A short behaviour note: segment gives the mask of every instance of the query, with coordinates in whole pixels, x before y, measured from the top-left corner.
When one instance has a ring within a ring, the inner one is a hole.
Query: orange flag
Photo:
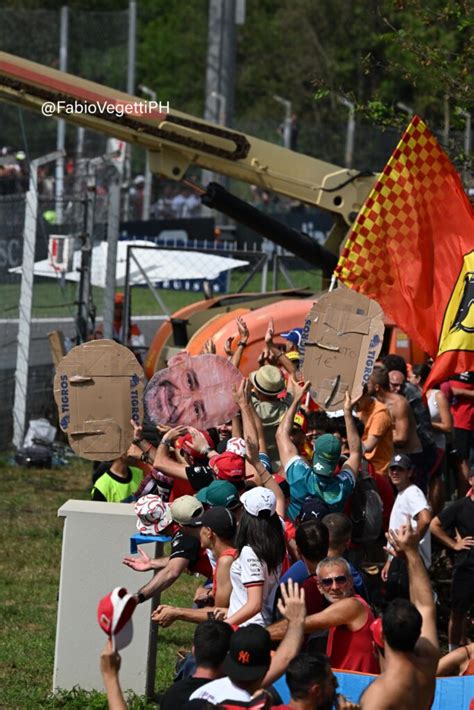
[[[356,222],[348,238],[335,271],[337,278],[348,286],[376,300],[395,323],[436,360],[425,389],[455,373],[474,369],[474,212],[465,194],[456,170],[427,127],[416,115],[410,123],[358,215]]]

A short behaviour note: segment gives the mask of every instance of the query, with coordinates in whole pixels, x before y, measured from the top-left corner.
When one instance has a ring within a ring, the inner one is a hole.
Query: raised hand
[[[130,419],[130,423],[133,429],[133,439],[139,440],[142,439],[143,434],[142,433],[142,425],[137,423],[132,419]]]
[[[209,338],[205,343],[202,349],[202,354],[216,354],[216,346],[212,338]]]
[[[386,534],[387,540],[390,546],[389,552],[394,555],[403,557],[409,552],[418,550],[420,539],[418,531],[411,526],[411,517],[406,513],[406,524],[402,525],[398,530],[391,530]]]
[[[269,346],[273,344],[274,330],[274,323],[273,318],[270,318],[265,335],[265,343],[268,347]]]
[[[296,583],[289,579],[287,583],[280,585],[281,597],[278,602],[278,609],[282,615],[288,620],[290,624],[304,624],[306,613],[305,597],[304,590]]]
[[[232,357],[233,354],[232,349],[232,345],[234,338],[235,337],[231,336],[226,339],[224,347],[225,354],[229,357]]]
[[[249,336],[249,331],[247,325],[244,320],[242,316],[237,316],[236,321],[239,333],[239,337],[240,343],[245,344],[247,343]]]
[[[209,444],[204,435],[198,430],[193,427],[188,427],[188,430],[192,437],[193,443],[196,449],[202,454],[207,453],[210,449]]]
[[[309,381],[305,382],[301,380],[299,381],[290,376],[287,383],[287,389],[292,395],[295,402],[299,402],[303,399],[310,388],[311,384]]]
[[[173,441],[179,437],[183,435],[188,432],[188,427],[184,425],[179,425],[175,427],[168,430],[163,437],[161,441],[164,443],[166,441]]]
[[[113,644],[111,639],[109,638],[100,656],[100,667],[101,671],[104,676],[117,676],[121,666],[121,657],[119,653],[113,650]]]
[[[234,384],[233,389],[233,398],[236,403],[241,409],[245,406],[250,402],[251,390],[251,384],[248,378],[243,378],[240,384],[238,390]]]

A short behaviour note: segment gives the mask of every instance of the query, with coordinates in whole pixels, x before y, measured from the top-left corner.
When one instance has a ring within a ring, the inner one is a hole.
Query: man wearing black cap
[[[269,633],[262,627],[256,624],[251,624],[236,631],[231,637],[229,650],[223,665],[223,671],[227,674],[226,677],[215,680],[203,686],[191,695],[190,700],[201,698],[216,704],[225,700],[242,701],[248,701],[254,692],[260,688],[270,666],[271,658],[271,642]]]
[[[216,562],[213,572],[212,598],[217,607],[228,607],[231,592],[230,567],[237,553],[233,545],[233,541],[236,527],[235,520],[231,512],[226,508],[218,506],[207,510],[199,517],[200,531],[200,543],[202,548],[210,551]],[[175,607],[163,604],[158,606],[151,618],[162,627],[166,627],[179,620],[199,623],[206,620],[212,611],[209,607],[197,609]]]
[[[288,665],[298,652],[303,640],[303,629],[306,610],[303,592],[290,579],[286,589],[283,584],[281,589],[282,597],[278,605],[279,611],[288,619],[288,630],[275,655],[271,658],[271,641],[269,633],[260,625],[250,624],[235,631],[231,638],[229,650],[222,668],[228,677],[218,679],[203,686],[191,695],[190,700],[203,699],[215,704],[225,701],[248,701],[258,689],[269,685],[285,672]]]
[[[431,563],[431,536],[429,528],[431,520],[430,506],[422,490],[413,483],[414,472],[413,465],[409,457],[403,454],[396,454],[390,462],[389,473],[390,479],[398,492],[390,517],[389,530],[396,530],[406,523],[407,515],[413,527],[417,529],[420,539],[419,551],[427,569]],[[397,597],[409,598],[408,574],[405,560],[390,555],[382,571],[382,579],[387,582],[387,592],[386,597],[388,601]]]

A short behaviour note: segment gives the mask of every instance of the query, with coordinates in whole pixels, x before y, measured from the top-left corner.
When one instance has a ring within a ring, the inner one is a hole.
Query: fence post
[[[109,339],[113,339],[114,304],[116,283],[117,245],[120,220],[120,202],[121,190],[117,172],[109,188],[108,220],[107,229],[107,254],[106,277],[103,317],[104,317],[103,328],[104,338]]]
[[[19,449],[23,443],[26,419],[26,404],[28,377],[32,301],[34,277],[34,263],[36,240],[36,231],[38,204],[37,181],[37,168],[49,162],[53,162],[64,155],[64,151],[56,151],[31,161],[30,166],[29,188],[26,194],[24,232],[23,230],[23,247],[22,274],[19,307],[19,323],[17,340],[18,344],[15,377],[15,390],[13,412],[13,422],[14,426],[13,443]]]

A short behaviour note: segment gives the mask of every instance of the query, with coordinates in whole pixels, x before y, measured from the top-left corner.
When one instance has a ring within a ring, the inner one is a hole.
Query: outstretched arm
[[[295,415],[300,405],[301,401],[306,394],[310,387],[310,382],[297,382],[291,377],[288,382],[288,389],[294,397],[280,424],[276,432],[276,440],[281,462],[284,468],[291,458],[298,455],[298,451],[295,445],[291,440],[290,435]]]
[[[188,568],[189,562],[186,558],[180,557],[169,560],[165,568],[161,569],[153,578],[138,591],[139,599],[142,602],[163,591],[172,585],[184,571]]]
[[[296,376],[297,368],[294,362],[289,359],[273,342],[274,330],[274,323],[273,318],[270,318],[265,336],[265,344],[267,349],[275,359],[275,364],[284,368],[288,372],[290,376]]]
[[[243,351],[247,345],[249,337],[249,331],[247,326],[242,316],[238,316],[236,320],[237,325],[239,334],[239,338],[235,352],[231,356],[230,361],[235,367],[239,368],[240,363],[243,353]]]
[[[111,639],[108,639],[105,647],[100,656],[100,668],[106,692],[109,710],[127,710],[127,705],[124,698],[119,679],[119,672],[121,664],[121,658],[118,652],[114,651]]]
[[[139,556],[125,556],[122,562],[127,566],[137,571],[143,572],[152,570],[153,569],[158,570],[164,568],[169,563],[169,556],[158,558],[150,558],[144,550],[140,547],[138,547]]]
[[[355,622],[366,613],[365,608],[358,600],[352,597],[341,600],[329,606],[321,612],[306,617],[304,624],[304,633],[311,633],[317,630],[328,629],[333,626],[345,625],[349,625]],[[283,638],[287,628],[287,624],[286,620],[282,620],[271,625],[268,629],[271,636],[272,640],[279,640]]]
[[[177,438],[187,431],[187,428],[182,426],[171,429],[165,433],[157,449],[153,464],[154,468],[171,477],[184,480],[187,480],[186,471],[186,464],[178,463],[170,454],[170,448]]]
[[[287,621],[287,629],[283,640],[273,656],[271,664],[263,683],[263,688],[270,685],[285,672],[290,662],[298,653],[303,642],[304,634],[304,623],[306,614],[305,597],[303,589],[290,579],[286,586],[281,584],[281,598],[278,603],[278,609]]]
[[[394,553],[398,556],[405,556],[408,568],[410,600],[422,615],[422,626],[420,638],[415,648],[416,652],[420,655],[433,655],[438,661],[439,653],[439,647],[436,624],[436,614],[432,588],[426,568],[419,553],[419,533],[411,527],[409,515],[407,518],[407,524],[403,526],[397,531],[390,530],[387,537]]]
[[[353,403],[352,402],[348,391],[346,390],[344,402],[344,416],[346,428],[349,451],[349,457],[345,465],[346,466],[350,467],[355,477],[358,477],[362,453],[361,442],[352,412]]]

